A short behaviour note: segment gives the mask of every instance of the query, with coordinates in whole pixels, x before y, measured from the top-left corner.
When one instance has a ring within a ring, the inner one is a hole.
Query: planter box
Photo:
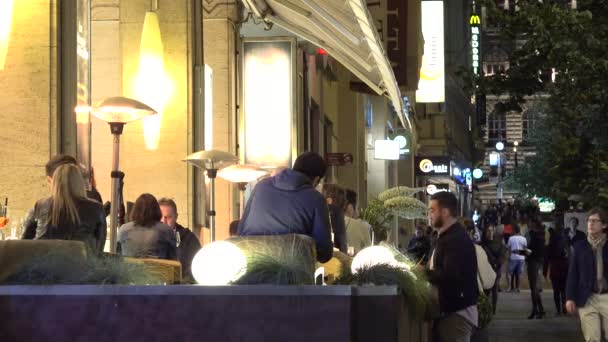
[[[198,286],[0,286],[0,341],[184,341],[405,341],[427,341],[426,325],[419,321],[411,320],[395,287],[308,286],[280,286],[259,285],[255,286],[208,287]]]

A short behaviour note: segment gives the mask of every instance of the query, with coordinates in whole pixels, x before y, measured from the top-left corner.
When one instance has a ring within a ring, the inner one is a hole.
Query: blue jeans
[[[511,259],[510,261],[509,259],[508,269],[508,273],[512,275],[514,274],[517,276],[521,275],[523,273],[524,265],[524,260],[515,260]]]

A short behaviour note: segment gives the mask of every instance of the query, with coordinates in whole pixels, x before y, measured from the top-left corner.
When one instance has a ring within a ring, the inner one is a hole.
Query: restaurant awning
[[[404,127],[411,130],[412,126],[390,63],[384,51],[383,44],[379,37],[364,0],[242,0],[246,7],[258,17],[262,19],[267,23],[274,23],[327,51],[334,58],[348,69],[377,93],[389,98]]]

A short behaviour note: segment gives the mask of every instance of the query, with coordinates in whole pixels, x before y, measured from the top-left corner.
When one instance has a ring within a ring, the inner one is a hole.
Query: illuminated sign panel
[[[424,41],[424,51],[420,73],[420,79],[416,93],[416,102],[421,103],[432,103],[445,102],[445,76],[444,53],[444,18],[443,1],[422,1],[422,30]]]
[[[423,176],[445,175],[449,177],[451,172],[451,163],[448,158],[438,157],[417,157],[415,161],[415,171],[416,175]]]
[[[481,30],[480,32],[481,21],[480,16],[476,14],[472,14],[470,18],[471,34],[471,47],[472,63],[472,67],[474,74],[479,75],[480,71],[481,56],[480,52]]]
[[[398,141],[390,140],[376,140],[374,146],[375,146],[374,151],[374,159],[383,160],[400,160],[400,145]]]

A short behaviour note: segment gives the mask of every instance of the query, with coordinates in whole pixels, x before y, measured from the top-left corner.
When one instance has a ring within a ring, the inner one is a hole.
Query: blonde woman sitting
[[[105,244],[106,234],[106,224],[105,215],[101,204],[86,197],[86,185],[80,169],[76,166],[71,164],[60,165],[54,172],[51,183],[52,191],[51,197],[38,201],[26,220],[24,224],[23,239],[50,239],[83,241],[90,251],[101,253]]]

